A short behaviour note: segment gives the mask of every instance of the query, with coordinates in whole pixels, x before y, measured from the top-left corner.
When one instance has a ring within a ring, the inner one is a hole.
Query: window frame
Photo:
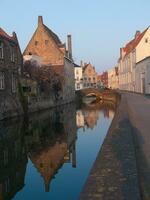
[[[15,50],[14,46],[11,45],[10,48],[10,58],[11,62],[15,62]]]
[[[5,88],[5,73],[2,71],[0,71],[0,90],[4,90]]]
[[[11,89],[12,93],[16,93],[17,89],[17,80],[14,72],[13,74],[12,72],[11,77]]]

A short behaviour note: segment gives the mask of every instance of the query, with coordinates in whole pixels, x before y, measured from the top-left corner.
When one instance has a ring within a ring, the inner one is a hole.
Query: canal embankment
[[[82,192],[79,198],[81,200],[115,200],[117,199],[122,200],[126,199],[127,200],[136,200],[141,199],[141,188],[139,183],[139,179],[140,181],[137,165],[137,157],[136,144],[135,137],[133,131],[133,126],[132,121],[129,117],[133,117],[129,112],[130,108],[126,94],[122,93],[120,102],[116,111],[116,113],[100,151],[99,152],[96,160],[92,168],[86,183]]]

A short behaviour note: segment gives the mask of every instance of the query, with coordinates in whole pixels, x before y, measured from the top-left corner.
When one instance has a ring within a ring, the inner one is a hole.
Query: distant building
[[[92,66],[89,62],[88,64],[84,64],[83,69],[83,88],[97,88],[97,74],[94,66]]]
[[[56,96],[58,101],[58,95],[59,93],[59,100],[62,100],[62,102],[69,102],[73,100],[74,100],[75,94],[74,72],[74,65],[73,63],[72,52],[71,35],[68,35],[68,49],[66,49],[66,45],[60,41],[59,37],[46,26],[44,25],[43,21],[42,16],[38,16],[38,26],[32,37],[25,50],[23,54],[26,59],[28,55],[29,56],[36,58],[36,63],[38,63],[41,67],[41,68],[45,67],[44,70],[45,71],[49,73],[45,73],[46,79],[47,79],[46,83],[48,83],[52,85],[52,82],[54,82],[53,87],[54,91],[61,90],[61,92],[59,92]],[[63,80],[59,81],[59,77],[63,77]],[[56,78],[58,80],[55,80],[55,76]],[[52,73],[49,72],[51,71]]]
[[[119,88],[123,90],[134,91],[136,91],[136,85],[138,80],[136,80],[135,76],[136,64],[140,62],[146,58],[150,56],[150,27],[149,27],[141,33],[140,31],[137,31],[135,35],[134,39],[129,42],[123,47],[120,50],[120,57],[118,61],[119,73]],[[141,82],[140,78],[139,81]]]
[[[146,58],[137,63],[136,62],[135,77],[135,91],[141,93],[146,94],[150,94],[150,56]]]
[[[103,73],[99,75],[99,79],[100,79],[103,85],[103,86],[108,87],[108,72],[106,71],[104,72]]]
[[[97,75],[97,87],[99,88],[103,87],[103,84],[101,80],[101,75]]]
[[[118,67],[115,67],[109,70],[108,71],[108,87],[114,89],[118,89],[119,87],[119,80],[118,71]]]
[[[76,64],[74,64],[74,68],[75,80],[75,90],[79,90],[83,88],[83,70],[82,66],[80,66]]]
[[[1,27],[0,30],[0,119],[10,116],[10,112],[12,116],[17,115],[20,111],[20,107],[18,97],[18,78],[20,72],[21,74],[22,62],[22,56],[19,45],[18,41],[17,36],[14,31],[12,36],[9,36]]]

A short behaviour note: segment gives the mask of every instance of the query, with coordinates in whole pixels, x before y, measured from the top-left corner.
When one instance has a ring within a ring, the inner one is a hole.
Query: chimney
[[[71,34],[68,34],[68,54],[70,59],[72,60],[72,47]]]
[[[43,17],[42,16],[38,16],[38,26],[43,25]]]
[[[83,67],[83,61],[81,59],[80,66]]]
[[[17,36],[15,32],[13,32],[12,35],[15,40],[17,40]]]
[[[138,29],[135,34],[135,39],[140,35],[140,31]]]

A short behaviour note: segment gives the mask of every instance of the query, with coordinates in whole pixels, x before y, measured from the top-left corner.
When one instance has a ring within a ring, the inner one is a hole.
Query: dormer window
[[[16,61],[15,60],[15,50],[13,46],[11,46],[10,49],[10,57],[12,62]]]
[[[3,44],[0,40],[0,59],[3,59],[4,57],[4,53]]]

